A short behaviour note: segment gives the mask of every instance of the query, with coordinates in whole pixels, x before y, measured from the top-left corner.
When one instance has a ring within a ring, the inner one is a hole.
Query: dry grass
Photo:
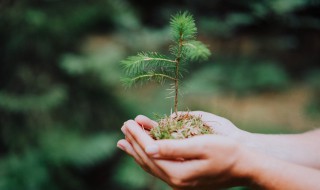
[[[158,121],[159,125],[158,127],[153,128],[150,132],[151,136],[156,140],[165,139],[182,139],[187,138],[198,135],[207,134],[213,134],[214,132],[211,127],[210,127],[203,122],[201,116],[195,116],[188,114],[182,114],[174,117],[166,116]]]

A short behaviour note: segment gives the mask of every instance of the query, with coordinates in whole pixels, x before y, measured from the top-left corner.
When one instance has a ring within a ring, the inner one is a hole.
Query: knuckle
[[[180,188],[186,187],[186,184],[182,181],[184,180],[180,180],[182,179],[176,177],[172,177],[170,180],[171,185],[175,187]]]
[[[178,172],[175,174],[171,174],[170,181],[171,185],[175,187],[180,188],[189,187],[190,185],[188,178],[188,176],[184,174],[187,174],[185,173]]]
[[[160,155],[165,157],[168,156],[172,155],[174,152],[172,149],[172,147],[166,143],[164,143],[158,148],[160,148],[159,151]]]

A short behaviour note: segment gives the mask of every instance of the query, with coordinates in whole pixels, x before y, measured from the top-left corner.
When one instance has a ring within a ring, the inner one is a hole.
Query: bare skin
[[[126,140],[119,140],[118,146],[134,158],[138,164],[148,172],[166,182],[175,189],[208,189],[240,185],[244,185],[258,188],[269,189],[320,189],[320,184],[317,182],[320,180],[319,161],[319,140],[320,132],[316,131],[297,135],[269,135],[251,134],[241,130],[236,127],[229,121],[223,118],[209,113],[201,112],[191,112],[191,114],[202,115],[203,120],[214,128],[218,135],[204,135],[182,140],[161,140],[155,141],[145,132],[158,124],[144,116],[138,116],[135,121],[131,120],[126,122],[122,129],[126,136]]]

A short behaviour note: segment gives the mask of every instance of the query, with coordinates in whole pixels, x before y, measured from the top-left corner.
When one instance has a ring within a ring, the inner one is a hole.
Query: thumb
[[[151,130],[154,127],[158,126],[158,123],[154,121],[143,115],[138,115],[135,119],[136,122],[140,124],[143,128],[147,130]]]
[[[154,157],[154,158],[175,159],[188,159],[203,158],[205,154],[206,150],[203,148],[205,147],[202,140],[196,137],[192,137],[194,138],[175,140],[159,140],[154,143],[150,145],[146,146],[145,151],[148,155]]]

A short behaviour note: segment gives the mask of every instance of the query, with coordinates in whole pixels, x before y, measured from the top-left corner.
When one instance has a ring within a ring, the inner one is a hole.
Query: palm
[[[228,120],[224,118],[210,113],[199,111],[194,111],[192,112],[188,112],[189,114],[197,116],[201,116],[203,121],[208,125],[214,129],[215,134],[225,136],[231,137],[239,135],[240,133],[244,133],[245,132],[236,127],[233,123]],[[144,116],[139,116],[136,118],[136,122],[137,122],[148,131],[152,128],[156,126],[157,124],[156,122]],[[183,114],[183,111],[178,113]]]

